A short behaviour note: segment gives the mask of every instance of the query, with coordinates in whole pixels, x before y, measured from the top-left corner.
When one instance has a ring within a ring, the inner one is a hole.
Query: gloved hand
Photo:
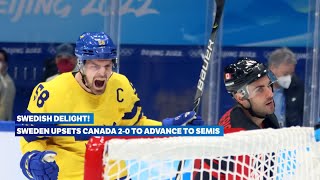
[[[55,157],[56,153],[52,151],[42,151],[44,152],[36,151],[32,151],[24,154],[20,162],[20,169],[21,167],[23,173],[28,179],[37,180],[57,180],[59,169],[59,168],[54,160],[54,155]]]
[[[179,126],[190,125],[199,126],[204,125],[204,121],[202,120],[201,116],[196,116],[196,112],[194,111],[189,111],[191,112],[186,112],[176,117],[172,118],[167,118],[162,121],[163,126]]]
[[[316,125],[315,128],[315,138],[317,142],[320,142],[320,123]]]

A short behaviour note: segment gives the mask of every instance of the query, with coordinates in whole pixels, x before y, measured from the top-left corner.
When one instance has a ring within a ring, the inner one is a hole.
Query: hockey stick
[[[225,0],[215,0],[216,6],[216,10],[214,22],[213,24],[211,33],[206,50],[205,55],[203,59],[203,63],[202,68],[200,73],[200,77],[198,81],[196,94],[194,100],[194,106],[193,110],[197,113],[199,109],[200,102],[203,94],[204,86],[205,79],[209,68],[209,65],[214,48],[215,39],[220,25],[220,21],[222,16]],[[180,180],[182,176],[180,172],[183,164],[184,164],[184,160],[181,160],[179,163],[176,176],[176,180]],[[187,122],[182,125],[185,125],[189,123],[190,122]]]
[[[225,0],[215,0],[216,6],[216,12],[215,19],[213,24],[211,33],[210,38],[208,42],[207,48],[205,52],[205,55],[203,59],[203,63],[198,82],[196,94],[194,100],[194,106],[193,110],[196,112],[198,112],[199,107],[203,92],[204,88],[204,84],[207,73],[208,73],[209,65],[214,48],[215,39],[220,25],[220,21],[222,16],[224,4]]]

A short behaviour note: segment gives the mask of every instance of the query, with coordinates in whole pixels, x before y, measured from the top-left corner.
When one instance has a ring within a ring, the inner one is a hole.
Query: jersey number
[[[49,92],[46,90],[43,91],[39,94],[40,91],[43,90],[44,86],[41,84],[40,84],[37,89],[36,92],[36,94],[34,98],[38,97],[37,100],[37,106],[40,108],[42,108],[45,102],[49,97]]]

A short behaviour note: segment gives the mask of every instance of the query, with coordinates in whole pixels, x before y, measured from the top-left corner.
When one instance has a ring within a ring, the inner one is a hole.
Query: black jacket
[[[288,89],[284,89],[284,92],[286,104],[286,127],[295,126],[302,126],[303,124],[303,119],[304,99],[304,85],[302,81],[295,75],[293,75],[292,78],[291,83]]]

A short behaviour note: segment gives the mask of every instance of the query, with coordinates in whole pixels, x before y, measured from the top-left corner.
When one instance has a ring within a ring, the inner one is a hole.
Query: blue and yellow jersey
[[[125,126],[140,125],[138,126],[149,125],[162,126],[161,122],[148,119],[143,115],[139,99],[135,90],[132,85],[126,77],[117,73],[113,73],[109,79],[104,93],[100,95],[91,94],[85,91],[78,83],[72,73],[65,73],[60,75],[51,81],[38,84],[34,89],[27,110],[31,113],[94,113],[94,124],[110,126],[114,125]],[[78,180],[83,178],[84,158],[87,139],[79,139],[76,137],[70,137],[62,136],[60,137],[23,137],[20,142],[23,153],[34,150],[44,151],[45,150],[51,150],[57,152],[56,161],[59,167],[59,179]],[[118,171],[116,169],[111,172]],[[124,171],[124,176],[126,175]]]

